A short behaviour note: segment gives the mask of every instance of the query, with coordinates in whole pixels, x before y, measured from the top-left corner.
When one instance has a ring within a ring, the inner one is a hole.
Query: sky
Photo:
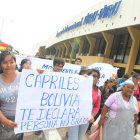
[[[22,54],[34,55],[36,51],[33,50],[33,46],[39,42],[45,41],[46,40],[62,25],[73,17],[80,13],[81,12],[91,7],[102,0],[0,0],[0,40],[5,41],[6,43],[11,45]]]

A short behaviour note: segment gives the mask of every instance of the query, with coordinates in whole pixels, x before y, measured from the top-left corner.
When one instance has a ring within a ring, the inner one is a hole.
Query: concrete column
[[[109,58],[112,46],[114,37],[114,35],[108,33],[102,32],[102,34],[106,42],[106,46],[105,50],[104,55]]]
[[[80,38],[76,38],[77,43],[79,44],[79,48],[78,55],[79,57],[81,55],[84,43],[84,42],[85,41]]]
[[[127,28],[132,39],[132,43],[129,55],[128,62],[126,68],[125,73],[131,74],[131,73],[133,70],[137,56],[139,48],[140,42],[140,30],[137,29],[132,27],[127,27]]]
[[[86,37],[90,45],[89,54],[89,56],[92,56],[94,48],[96,42],[96,38],[89,36],[91,35],[86,35]]]

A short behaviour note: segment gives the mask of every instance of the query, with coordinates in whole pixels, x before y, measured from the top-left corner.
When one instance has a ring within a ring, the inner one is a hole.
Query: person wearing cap
[[[108,112],[108,119],[103,129],[103,140],[134,140],[134,136],[137,132],[137,124],[138,110],[138,106],[136,98],[133,96],[132,96],[134,89],[134,83],[130,80],[126,80],[122,85],[122,91],[118,92],[113,93],[115,94],[110,95],[108,99],[106,101],[101,113],[101,117],[99,123],[99,127],[100,127],[104,124],[104,120]]]
[[[129,75],[128,74],[124,74],[121,78],[118,78],[119,85],[124,82],[129,78]]]
[[[82,66],[81,67],[79,74],[79,75],[83,75],[88,73],[88,66],[84,65]]]

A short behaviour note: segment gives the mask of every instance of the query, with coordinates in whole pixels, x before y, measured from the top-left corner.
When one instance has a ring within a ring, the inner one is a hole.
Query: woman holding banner
[[[96,85],[100,77],[100,73],[97,69],[93,69],[89,71],[88,75],[93,76],[93,83],[92,98],[93,107],[92,111],[91,118],[88,122],[87,124],[86,124],[75,126],[68,127],[68,140],[81,140],[87,129],[89,125],[89,123],[93,123],[94,122],[94,118],[98,112],[100,107],[101,95],[100,91]],[[86,94],[85,95],[86,97]]]
[[[12,52],[8,51],[3,51],[0,55],[0,72],[1,70],[0,79],[0,140],[22,140],[23,134],[15,134],[14,132],[14,128],[18,126],[17,125],[14,121],[15,119],[16,103],[17,103],[18,90],[21,74],[17,71],[16,70],[16,59]]]
[[[103,140],[134,140],[134,136],[137,132],[137,120],[138,108],[137,101],[135,97],[131,96],[133,92],[134,88],[134,83],[130,80],[123,82],[123,87],[122,91],[118,92],[115,93],[110,96],[109,97],[106,101],[102,111],[101,116],[99,123],[100,128],[104,123],[104,120],[106,116],[107,112],[108,114],[108,119],[106,125],[104,126],[103,133]]]
[[[92,75],[94,80],[93,83],[94,87],[93,87],[93,91],[95,92],[92,93],[94,96],[95,97],[96,97],[95,94],[93,93],[96,93],[97,96],[97,93],[99,93],[98,94],[97,98],[99,98],[99,95],[101,95],[101,93],[99,89],[98,92],[97,91],[98,90],[94,90],[94,89],[98,88],[97,85],[96,85],[100,76],[100,75],[99,71],[95,69],[91,70],[93,71],[89,71],[89,75]],[[99,110],[95,111],[98,112],[93,116],[95,116],[94,120],[96,120],[99,116],[101,112],[100,110],[100,106],[99,109],[98,109],[98,105],[95,104],[94,106],[94,110],[97,109]],[[90,123],[87,130],[87,134],[89,134],[90,136],[91,132],[91,128],[93,123]],[[99,73],[99,77],[97,77],[95,76]],[[101,98],[100,100],[100,105],[101,103]],[[95,107],[97,106],[97,108]]]

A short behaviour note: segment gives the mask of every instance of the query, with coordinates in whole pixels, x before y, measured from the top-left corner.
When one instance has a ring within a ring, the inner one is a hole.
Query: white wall
[[[46,48],[51,46],[52,45],[57,43],[58,42],[66,40],[72,38],[84,35],[91,34],[98,32],[114,29],[140,24],[140,0],[122,0],[121,4],[118,11],[116,15],[111,17],[112,18],[107,18],[99,20],[98,19],[98,15],[94,22],[90,24],[83,25],[79,27],[68,32],[66,32],[58,37],[56,37],[56,35],[57,31],[61,31],[66,25],[70,25],[69,26],[75,23],[76,22],[80,21],[82,17],[85,17],[88,13],[92,13],[96,11],[97,10],[101,10],[106,5],[108,6],[115,3],[121,1],[119,0],[103,0],[102,2],[96,5],[95,5],[87,10],[69,20],[68,22],[63,25],[46,41],[40,43],[36,45],[37,47],[44,46],[45,44]],[[134,20],[135,18],[136,16],[136,20]],[[121,19],[120,17],[121,15]]]

